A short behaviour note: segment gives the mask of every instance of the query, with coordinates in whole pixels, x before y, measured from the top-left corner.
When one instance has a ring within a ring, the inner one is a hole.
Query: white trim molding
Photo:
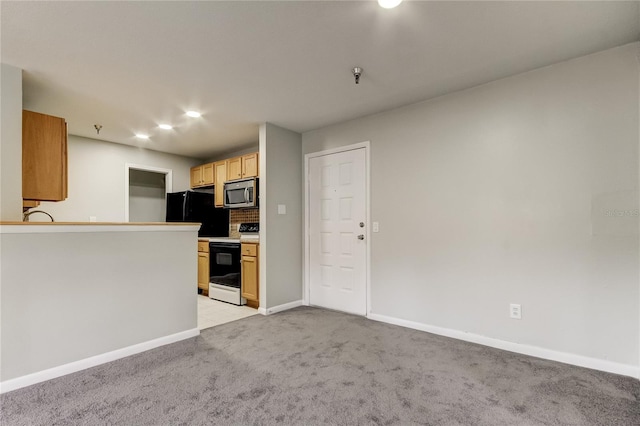
[[[192,329],[144,342],[109,352],[76,361],[23,376],[16,378],[0,382],[0,394],[73,373],[146,351],[162,346],[198,336],[201,331],[197,328]]]
[[[506,341],[466,332],[421,323],[378,314],[370,313],[368,318],[377,321],[422,331],[495,348],[521,354],[582,367],[613,373],[640,379],[640,366],[630,365],[574,354],[523,344]]]
[[[303,265],[303,295],[302,304],[306,306],[310,306],[310,249],[309,228],[310,224],[309,213],[309,161],[312,158],[359,149],[365,149],[365,190],[366,228],[366,261],[365,276],[366,310],[365,317],[371,313],[371,237],[370,188],[371,165],[370,156],[370,140],[343,146],[321,151],[310,153],[304,155],[304,234]]]
[[[265,309],[261,307],[258,312],[263,315],[269,315],[284,311],[298,307],[303,305],[303,300],[297,300],[292,302],[291,302]]]

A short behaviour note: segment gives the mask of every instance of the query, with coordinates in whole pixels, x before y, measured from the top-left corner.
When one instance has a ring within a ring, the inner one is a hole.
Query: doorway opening
[[[172,191],[172,170],[140,165],[130,164],[125,164],[125,222],[165,222],[166,218],[166,194]]]

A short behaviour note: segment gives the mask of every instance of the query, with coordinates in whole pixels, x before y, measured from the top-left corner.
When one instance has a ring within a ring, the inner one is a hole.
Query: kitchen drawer
[[[209,252],[209,243],[208,241],[204,242],[202,241],[198,241],[198,251],[201,252]]]
[[[241,246],[241,254],[247,256],[257,256],[257,244],[249,244],[243,243]]]

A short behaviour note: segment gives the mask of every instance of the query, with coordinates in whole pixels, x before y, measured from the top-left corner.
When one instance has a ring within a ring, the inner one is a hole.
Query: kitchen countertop
[[[236,238],[228,237],[200,237],[199,236],[198,241],[209,242],[223,242],[236,243],[240,243],[240,239]]]
[[[0,225],[4,226],[9,225],[53,225],[57,226],[64,225],[73,225],[96,226],[111,226],[115,225],[120,226],[193,226],[200,226],[200,223],[178,222],[57,222],[38,222],[8,221],[0,221]]]
[[[199,230],[201,223],[173,222],[34,222],[0,221],[0,233],[4,234],[13,233],[49,233],[80,232],[84,233],[99,232],[145,232],[188,231],[190,232]]]

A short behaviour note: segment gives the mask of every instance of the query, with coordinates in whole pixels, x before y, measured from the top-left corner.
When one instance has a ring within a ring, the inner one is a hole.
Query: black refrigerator
[[[192,191],[181,191],[183,192],[168,193],[166,198],[167,202],[166,211],[166,222],[194,222],[203,223],[198,233],[198,237],[227,237],[229,234],[229,210],[214,207],[214,197],[213,193],[198,192]]]

